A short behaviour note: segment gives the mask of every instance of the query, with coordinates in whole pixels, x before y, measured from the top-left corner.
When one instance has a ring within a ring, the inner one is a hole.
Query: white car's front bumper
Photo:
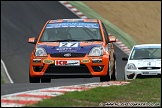
[[[157,69],[159,70],[125,70],[125,80],[131,80],[135,79],[139,77],[156,77],[161,76],[161,69]]]

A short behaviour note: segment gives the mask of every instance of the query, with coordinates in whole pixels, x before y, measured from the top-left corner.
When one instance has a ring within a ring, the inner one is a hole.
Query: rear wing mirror
[[[108,38],[110,43],[115,42],[116,42],[116,37],[112,35],[109,35]]]
[[[123,57],[122,60],[124,61],[128,61],[128,57]]]
[[[28,38],[28,43],[36,44],[37,38],[33,37],[32,38]]]

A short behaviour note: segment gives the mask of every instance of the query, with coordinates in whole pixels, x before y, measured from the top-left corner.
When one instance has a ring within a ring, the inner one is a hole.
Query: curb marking
[[[100,87],[104,87],[111,86],[115,85],[115,86],[128,84],[131,82],[121,81],[110,81],[108,82],[103,82],[91,83],[76,85],[66,86],[54,87],[42,89],[28,91],[19,93],[15,93],[15,94],[1,96],[1,107],[22,107],[27,105],[36,104],[43,99],[48,99],[54,97],[58,97],[56,96],[62,95],[68,92],[79,91],[84,91],[89,90],[93,88]]]

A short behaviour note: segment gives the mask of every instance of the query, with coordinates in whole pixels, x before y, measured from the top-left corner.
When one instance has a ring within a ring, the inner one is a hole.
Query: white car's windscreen
[[[144,59],[161,59],[161,46],[146,46],[144,47],[134,47],[129,59],[131,60]]]

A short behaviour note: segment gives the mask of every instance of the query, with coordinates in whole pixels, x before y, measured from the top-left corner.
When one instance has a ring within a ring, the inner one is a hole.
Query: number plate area
[[[145,75],[157,75],[157,72],[153,72],[155,71],[151,72],[143,72],[140,74]]]
[[[79,66],[80,64],[80,60],[55,60],[55,65],[58,66]]]

